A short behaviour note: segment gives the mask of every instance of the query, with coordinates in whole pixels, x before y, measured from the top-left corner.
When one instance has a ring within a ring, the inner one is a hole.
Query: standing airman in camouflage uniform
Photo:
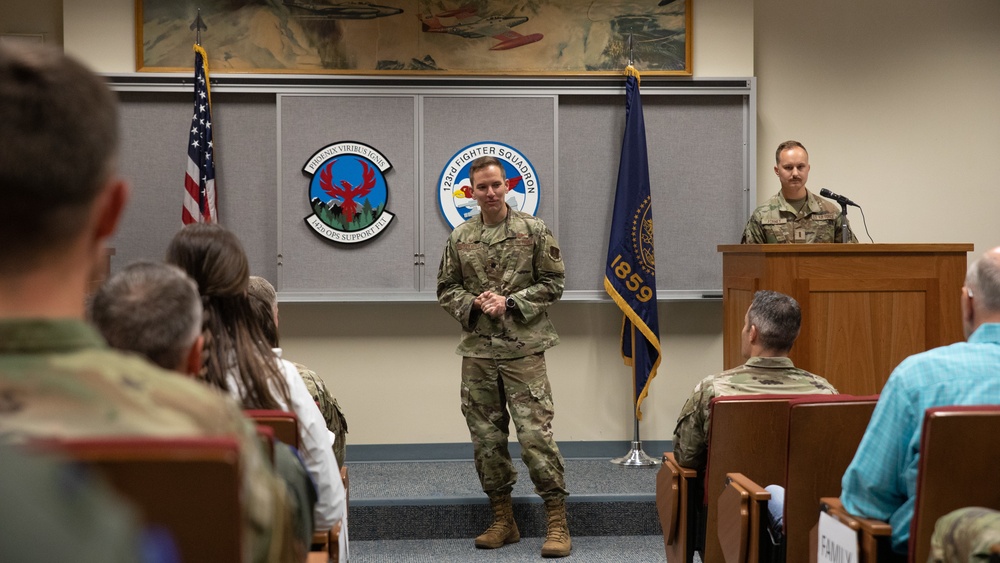
[[[564,266],[556,240],[541,220],[509,207],[505,201],[508,184],[502,164],[494,157],[481,157],[470,165],[470,178],[481,213],[455,228],[449,239],[440,264],[436,292],[440,305],[462,324],[463,334],[456,353],[462,356],[462,411],[466,418],[474,446],[475,465],[484,491],[489,497],[496,518],[492,525],[474,541],[477,547],[492,549],[521,539],[513,517],[511,493],[517,476],[508,451],[509,423],[513,419],[525,462],[537,493],[543,498],[548,516],[548,531],[541,555],[548,557],[569,556],[571,545],[565,510],[564,462],[552,434],[553,405],[543,352],[558,343],[558,337],[547,315],[547,308],[561,297],[564,285]]]
[[[826,379],[795,367],[787,356],[798,335],[801,323],[801,313],[798,303],[789,296],[774,291],[757,291],[745,317],[745,324],[741,332],[741,353],[748,361],[743,365],[706,378],[697,384],[681,411],[673,436],[673,450],[679,465],[700,470],[706,466],[706,449],[710,423],[709,416],[709,403],[713,397],[752,394],[836,394],[836,390]]]
[[[801,143],[791,140],[781,143],[776,151],[776,165],[774,169],[782,188],[764,204],[756,208],[746,226],[742,238],[742,244],[805,243],[841,243],[846,219],[836,205],[815,195],[806,188],[810,168],[807,151]],[[850,242],[857,242],[854,232],[850,232]]]
[[[0,252],[0,442],[18,443],[34,438],[60,437],[153,436],[171,437],[222,436],[237,438],[240,445],[242,520],[248,561],[301,561],[302,552],[296,553],[285,487],[268,465],[253,427],[232,400],[196,381],[162,369],[137,356],[111,350],[94,328],[84,323],[85,298],[91,278],[122,215],[129,187],[117,173],[119,134],[116,99],[101,78],[52,47],[0,44],[0,196],[3,200],[0,240],[9,241]]]
[[[991,553],[995,546],[1000,546],[1000,511],[981,507],[968,507],[953,511],[943,516],[936,522],[931,541],[931,556],[928,563],[973,563],[991,561]]]

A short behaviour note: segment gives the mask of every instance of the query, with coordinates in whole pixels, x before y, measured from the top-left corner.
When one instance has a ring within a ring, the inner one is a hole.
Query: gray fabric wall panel
[[[746,219],[743,189],[745,185],[743,96],[643,96],[643,102],[653,203],[658,290],[718,290],[721,286],[721,261],[715,245],[737,243]],[[567,290],[594,290],[602,287],[624,125],[624,102],[621,96],[564,96],[560,98],[560,158],[559,229],[567,267]]]
[[[110,244],[116,249],[111,268],[115,271],[136,260],[162,260],[170,239],[181,226],[181,211],[186,163],[186,150],[193,99],[190,93],[140,93],[120,92],[122,132],[121,172],[132,183],[132,195],[121,226]],[[213,123],[216,139],[218,210],[222,224],[236,233],[243,243],[253,272],[274,281],[276,277],[276,188],[274,96],[269,94],[242,95],[214,94],[213,99]]]
[[[451,227],[442,216],[438,200],[438,178],[452,156],[467,145],[491,140],[513,146],[530,160],[539,177],[539,215],[558,236],[567,266],[567,290],[584,299],[600,298],[624,123],[624,97],[616,93],[506,96],[449,94],[319,95],[223,92],[213,94],[220,218],[243,241],[254,273],[268,277],[288,299],[298,292],[307,299],[432,299],[440,256]],[[721,285],[721,260],[715,246],[738,242],[746,218],[748,171],[745,93],[643,95],[653,197],[659,291],[718,291]],[[171,237],[179,227],[191,94],[155,92],[121,92],[123,136],[122,171],[133,184],[133,196],[113,245],[113,271],[137,259],[160,260]],[[352,245],[333,243],[313,232],[303,221],[311,212],[308,197],[309,178],[301,171],[307,160],[321,148],[340,141],[356,141],[377,148],[393,165],[385,176],[389,187],[387,210],[396,216],[385,232],[370,241]],[[424,266],[415,266],[414,254],[422,253]]]
[[[416,292],[414,257],[417,247],[417,229],[414,181],[415,175],[414,146],[415,113],[414,97],[322,96],[281,95],[279,99],[281,126],[281,199],[279,292],[357,293]],[[356,141],[373,147],[388,159],[393,167],[384,174],[388,187],[387,210],[396,216],[385,230],[373,239],[355,245],[330,242],[314,232],[303,220],[312,213],[308,195],[309,178],[302,170],[308,159],[325,146],[342,141]]]
[[[566,269],[566,290],[598,290],[602,289],[621,143],[624,127],[624,98],[617,96],[575,96],[560,98],[559,114],[560,120],[559,136],[560,188],[559,192],[560,242]]]
[[[531,97],[490,97],[428,96],[423,99],[423,148],[422,196],[424,229],[423,234],[425,262],[421,279],[424,290],[434,292],[438,265],[451,228],[441,214],[438,198],[438,183],[442,171],[451,158],[462,148],[475,143],[490,141],[500,142],[514,147],[530,161],[539,177],[539,207],[536,215],[544,220],[551,230],[555,231],[555,98],[551,96]]]

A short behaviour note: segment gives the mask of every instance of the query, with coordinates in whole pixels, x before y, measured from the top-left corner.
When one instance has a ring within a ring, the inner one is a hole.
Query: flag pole
[[[630,449],[624,456],[610,460],[614,464],[631,467],[655,467],[660,461],[650,457],[643,450],[640,438],[639,421],[637,409],[633,408],[634,430],[633,438]],[[635,357],[635,328],[633,324],[631,341],[632,343],[633,353],[632,357]],[[635,377],[633,373],[633,397],[637,397],[637,392],[635,384]],[[633,372],[636,366],[633,363]]]
[[[653,249],[653,225],[647,151],[639,88],[639,72],[633,67],[632,38],[630,33],[628,40],[628,64],[625,69],[626,119],[615,197],[604,282],[605,290],[622,311],[621,351],[624,363],[632,368],[633,406],[633,436],[630,449],[626,455],[609,461],[621,466],[655,467],[659,462],[643,452],[639,433],[640,407],[659,366],[661,356],[656,303],[655,259]]]

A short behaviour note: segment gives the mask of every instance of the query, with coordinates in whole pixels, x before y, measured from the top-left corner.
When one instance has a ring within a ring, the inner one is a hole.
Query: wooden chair
[[[996,458],[989,454],[1000,450],[1000,405],[960,406],[930,408],[925,412],[922,429],[914,511],[910,532],[907,561],[923,563],[928,560],[934,525],[941,516],[956,509],[967,506],[981,506],[1000,510],[1000,486],[996,481]],[[822,498],[821,509],[859,532],[859,563],[885,562],[895,559],[891,550],[891,527],[888,523],[856,517],[845,511],[838,498]]]
[[[816,507],[821,497],[839,494],[842,475],[853,458],[877,402],[877,395],[859,397],[848,395],[814,395],[792,399],[789,403],[788,441],[786,478],[785,483],[756,483],[741,473],[728,473],[726,487],[719,499],[719,537],[726,563],[757,563],[763,561],[806,562],[809,557],[810,530],[816,522]],[[770,495],[762,486],[776,484],[785,486],[784,527],[784,545],[772,550],[768,546],[771,542],[767,530],[767,505]]]
[[[788,405],[790,400],[802,395],[742,395],[714,398],[710,404],[711,423],[707,454],[707,466],[701,475],[691,469],[681,467],[670,452],[664,454],[664,463],[657,476],[656,499],[668,562],[691,563],[702,537],[705,542],[702,560],[708,563],[722,562],[723,558],[718,537],[718,505],[715,501],[723,491],[727,472],[743,472],[759,482],[784,483],[787,443]]]
[[[235,438],[216,437],[163,439],[159,438],[129,437],[125,438],[88,438],[49,440],[39,443],[38,447],[54,450],[94,468],[104,475],[112,487],[132,502],[147,525],[162,526],[172,534],[183,561],[242,562],[243,514],[240,491],[241,487],[239,445]]]
[[[264,452],[268,455],[270,461],[273,466],[275,460],[274,456],[275,436],[274,428],[264,425],[259,424],[255,427],[258,439]]]
[[[334,563],[339,563],[339,544],[341,528],[341,523],[337,522],[332,529],[325,533],[314,533],[313,544],[307,559],[307,563],[321,563],[325,562]]]
[[[277,410],[249,409],[244,411],[245,415],[260,426],[265,426],[273,430],[274,436],[279,440],[295,447],[300,448],[300,437],[297,416],[292,412]],[[332,561],[337,561],[334,554],[338,551],[337,546],[338,540],[331,542],[329,537],[333,530],[326,532],[315,532],[313,538],[311,552],[326,551],[331,554]],[[344,485],[346,494],[348,483],[347,470],[344,466],[339,472]],[[338,539],[340,524],[336,525]]]
[[[244,415],[258,425],[268,426],[274,430],[275,438],[298,449],[301,442],[297,418],[294,412],[278,410],[254,409],[244,410]]]
[[[664,452],[661,468],[657,474],[655,500],[664,540],[664,544],[668,561],[676,561],[680,563],[690,563],[697,546],[697,530],[699,526],[698,508],[704,495],[701,492],[700,478],[696,470],[683,467],[678,464],[672,452]]]

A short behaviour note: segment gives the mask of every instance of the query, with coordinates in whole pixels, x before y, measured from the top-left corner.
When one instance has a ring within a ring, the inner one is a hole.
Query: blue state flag
[[[641,103],[638,72],[630,65],[626,70],[626,125],[623,139],[604,283],[605,290],[624,313],[621,337],[622,353],[625,364],[633,368],[636,417],[641,420],[641,403],[647,395],[650,383],[655,376],[661,357],[658,323],[652,213],[645,129]]]

